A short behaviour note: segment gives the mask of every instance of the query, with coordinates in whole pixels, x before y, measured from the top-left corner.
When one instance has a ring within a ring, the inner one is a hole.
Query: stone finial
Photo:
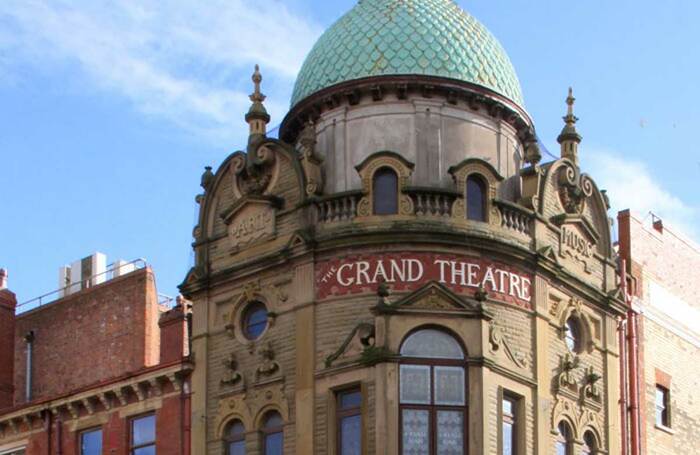
[[[264,136],[266,133],[266,125],[270,122],[270,117],[263,104],[266,97],[261,91],[262,76],[258,65],[255,65],[255,70],[252,76],[252,80],[254,84],[254,92],[249,96],[252,104],[245,118],[250,127],[249,132],[250,136]]]
[[[578,133],[575,125],[578,119],[574,114],[573,108],[575,101],[572,88],[570,86],[566,100],[567,106],[567,115],[563,117],[565,125],[557,139],[561,146],[561,157],[570,159],[575,165],[578,165],[578,146],[583,138]]]
[[[201,181],[200,186],[206,191],[208,190],[210,186],[214,179],[214,175],[212,171],[212,167],[210,166],[205,166],[205,170],[202,175],[201,177]]]
[[[0,289],[6,289],[8,286],[8,273],[6,269],[2,268],[0,270]]]

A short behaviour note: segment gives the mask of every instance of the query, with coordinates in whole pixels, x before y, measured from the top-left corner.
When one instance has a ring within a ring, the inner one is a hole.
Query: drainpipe
[[[640,437],[641,433],[640,428],[639,401],[639,376],[638,367],[639,357],[638,346],[637,323],[638,323],[637,314],[632,307],[632,297],[627,287],[627,273],[626,260],[621,258],[621,269],[620,273],[621,279],[621,285],[625,302],[628,308],[627,315],[626,345],[627,369],[627,399],[629,407],[629,427],[630,455],[640,455]]]
[[[629,392],[630,398],[629,402],[630,412],[630,428],[631,450],[631,455],[640,455],[640,421],[639,410],[638,355],[637,314],[631,307],[628,313],[629,328],[628,335],[628,347],[629,353],[628,357],[629,367]]]
[[[628,392],[627,383],[628,385],[627,366],[626,321],[623,317],[618,322],[618,339],[620,354],[620,410],[622,450],[620,455],[629,455],[628,424]]]
[[[27,344],[26,368],[25,385],[25,401],[29,403],[32,399],[32,391],[33,349],[33,345],[35,338],[35,334],[33,330],[27,333],[24,338]]]

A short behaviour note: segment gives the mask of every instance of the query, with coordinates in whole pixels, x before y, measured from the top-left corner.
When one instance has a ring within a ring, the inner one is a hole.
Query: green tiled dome
[[[451,78],[484,86],[504,96],[519,105],[523,105],[521,89],[516,73],[502,46],[485,27],[451,0],[360,0],[356,6],[343,16],[322,35],[306,58],[297,79],[292,98],[292,106],[314,93],[341,82],[373,76],[394,75],[425,75]]]

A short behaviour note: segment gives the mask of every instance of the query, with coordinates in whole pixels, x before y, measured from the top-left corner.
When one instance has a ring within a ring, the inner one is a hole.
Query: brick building
[[[700,367],[697,362],[700,355],[700,247],[653,216],[641,220],[627,211],[618,214],[619,226],[620,256],[627,261],[627,272],[631,279],[629,292],[634,310],[629,320],[635,320],[638,326],[636,347],[630,351],[636,353],[638,363],[637,374],[628,370],[629,383],[639,385],[629,389],[628,396],[638,396],[638,406],[630,406],[630,426],[635,418],[639,418],[639,454],[689,454],[697,452],[700,441],[700,407],[698,403],[698,391],[700,387]]]
[[[534,126],[526,111],[516,74],[499,42],[479,23],[450,0],[363,0],[324,33],[308,56],[298,76],[291,105],[276,138],[268,137],[260,70],[255,70],[247,148],[203,172],[198,225],[194,228],[195,263],[180,289],[193,304],[192,454],[332,454],[339,455],[380,454],[544,454],[621,453],[620,369],[618,324],[627,311],[619,283],[606,196],[579,167],[579,136],[570,91],[558,159],[543,164]]]
[[[73,265],[73,280],[62,270],[62,283],[71,283],[60,291],[56,300],[40,305],[48,299],[18,308],[15,294],[8,290],[5,270],[0,277],[0,419],[0,454],[31,455],[156,454],[189,454],[189,377],[192,366],[189,360],[187,308],[182,299],[172,308],[160,303],[152,270],[147,265],[122,264],[109,272],[85,273],[100,255],[95,255]]]

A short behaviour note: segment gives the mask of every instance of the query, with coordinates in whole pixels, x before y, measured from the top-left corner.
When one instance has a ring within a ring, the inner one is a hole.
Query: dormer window
[[[373,178],[373,205],[374,215],[390,215],[398,213],[398,177],[395,171],[389,167],[382,167],[375,172]]]
[[[483,179],[476,174],[472,174],[467,177],[466,186],[466,199],[467,203],[466,212],[466,216],[468,220],[484,222],[486,221],[486,185]]]

